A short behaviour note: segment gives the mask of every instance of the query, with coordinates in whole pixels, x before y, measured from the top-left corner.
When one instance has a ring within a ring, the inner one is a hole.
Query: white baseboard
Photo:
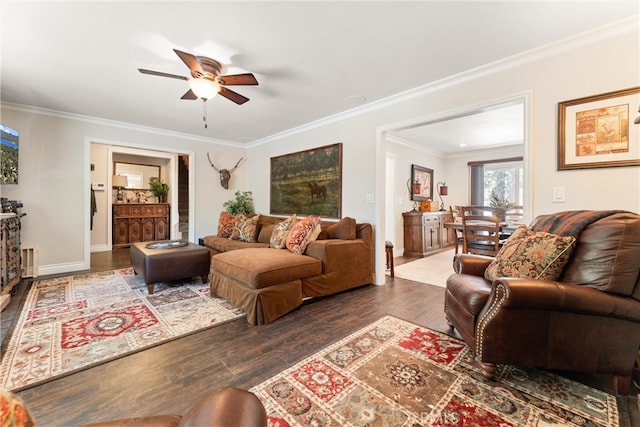
[[[86,265],[82,262],[78,262],[74,263],[59,264],[49,265],[42,265],[38,266],[38,276],[57,274],[61,274],[68,273],[85,270],[89,270],[90,266]]]

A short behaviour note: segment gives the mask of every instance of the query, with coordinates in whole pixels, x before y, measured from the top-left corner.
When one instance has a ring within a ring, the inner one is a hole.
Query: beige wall
[[[192,155],[193,187],[190,199],[193,206],[193,240],[216,231],[218,216],[224,202],[232,198],[235,190],[248,188],[242,164],[234,174],[229,189],[225,190],[220,186],[218,175],[210,166],[206,157],[207,151],[222,164],[234,164],[247,151],[229,144],[206,141],[168,132],[153,132],[133,126],[123,125],[101,124],[100,120],[2,104],[2,122],[20,131],[19,185],[1,186],[2,196],[23,201],[26,214],[22,224],[22,246],[36,247],[39,252],[39,273],[43,275],[82,270],[89,267],[91,243],[92,238],[89,223],[90,184],[91,180],[90,163],[95,160],[97,174],[108,184],[110,166],[108,160],[99,160],[105,153],[97,153],[98,158],[91,159],[91,142],[117,147],[127,146],[143,150],[178,152]],[[102,230],[95,243],[100,246],[107,236]],[[100,215],[93,219],[104,222],[104,210],[99,206]]]
[[[528,165],[527,175],[531,177],[530,215],[576,209],[623,209],[640,213],[640,167],[633,167],[563,171],[556,171],[557,103],[563,101],[640,85],[640,46],[636,22],[635,31],[622,34],[609,34],[597,40],[582,38],[489,66],[429,86],[397,100],[391,100],[375,109],[363,109],[362,113],[316,124],[301,132],[288,135],[250,149],[251,166],[248,179],[261,197],[257,199],[258,208],[268,209],[268,162],[261,161],[272,156],[340,141],[345,144],[343,213],[364,221],[374,221],[376,226],[377,270],[378,281],[383,282],[385,226],[385,157],[390,148],[384,142],[382,131],[400,123],[484,104],[530,94],[531,110],[525,114],[531,119],[525,125],[529,143],[525,161]],[[404,187],[411,163],[434,165],[435,179],[453,182],[463,172],[427,154],[400,150],[397,154],[396,172],[399,176],[395,188],[401,194],[406,194]],[[551,198],[553,186],[564,186],[566,190],[566,203],[553,203]],[[365,194],[375,194],[376,205],[366,203]],[[407,205],[403,203],[395,213],[398,218]],[[637,125],[633,131],[640,131]]]
[[[343,215],[375,223],[379,260],[378,281],[383,280],[384,251],[380,250],[384,240],[385,156],[390,149],[383,141],[381,130],[396,123],[512,97],[520,93],[532,93],[531,138],[532,214],[572,209],[623,209],[640,212],[640,167],[556,171],[556,120],[557,102],[640,85],[638,30],[621,34],[611,34],[603,41],[585,38],[496,64],[414,91],[409,95],[355,111],[337,118],[329,118],[272,139],[253,144],[247,150],[220,141],[199,139],[167,132],[153,132],[133,126],[104,123],[98,120],[2,104],[2,122],[20,131],[20,181],[18,185],[1,187],[3,197],[22,200],[28,215],[23,219],[23,245],[39,248],[41,274],[81,270],[88,267],[88,256],[91,244],[89,226],[90,143],[129,145],[140,149],[177,151],[193,155],[194,186],[193,191],[194,232],[191,240],[216,232],[218,215],[223,203],[238,189],[253,190],[257,211],[269,212],[269,157],[343,141]],[[411,163],[435,164],[436,180],[455,181],[460,173],[454,163],[397,148],[396,191],[406,196],[405,184]],[[233,165],[241,155],[247,158],[234,174],[229,190],[222,189],[206,158],[207,151],[222,165]],[[566,186],[567,203],[551,203],[552,186]],[[408,209],[404,203],[397,212]],[[372,195],[375,203],[367,201]]]

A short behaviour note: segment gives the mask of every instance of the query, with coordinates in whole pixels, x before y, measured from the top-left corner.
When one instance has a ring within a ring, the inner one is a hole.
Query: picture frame
[[[634,116],[640,104],[640,86],[566,101],[558,102],[558,149],[557,170],[567,170],[612,167],[640,166],[640,127],[633,129]]]
[[[270,213],[276,215],[314,215],[326,218],[341,219],[342,197],[342,142],[330,145],[323,146],[271,158],[270,183]]]
[[[19,174],[19,131],[3,124],[0,124],[0,184],[18,184]]]
[[[411,164],[411,176],[408,187],[409,187],[410,197],[412,201],[420,201],[433,200],[433,170],[431,169],[414,164]],[[415,184],[417,183],[421,185],[418,188]]]

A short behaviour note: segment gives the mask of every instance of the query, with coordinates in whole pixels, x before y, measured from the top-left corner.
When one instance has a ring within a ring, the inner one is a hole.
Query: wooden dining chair
[[[463,253],[468,253],[492,256],[496,256],[500,247],[500,231],[501,221],[500,212],[495,208],[480,206],[465,206],[461,208],[463,243]]]
[[[462,248],[464,243],[463,235],[461,230],[457,228],[452,229],[454,239],[455,249],[455,254],[459,253],[459,248]],[[457,222],[461,223],[461,206],[450,206],[450,211],[452,219],[450,220],[453,222]]]

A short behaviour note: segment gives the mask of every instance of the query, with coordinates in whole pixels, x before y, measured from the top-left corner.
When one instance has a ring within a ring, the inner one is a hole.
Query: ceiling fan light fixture
[[[199,98],[204,100],[208,100],[216,96],[216,95],[221,89],[220,85],[216,82],[205,78],[191,78],[187,81],[192,92]]]

